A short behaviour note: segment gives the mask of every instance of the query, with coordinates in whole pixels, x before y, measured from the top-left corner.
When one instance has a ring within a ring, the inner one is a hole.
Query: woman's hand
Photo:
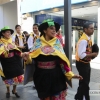
[[[72,77],[80,80],[84,79],[83,78],[83,77],[79,75],[75,75]]]
[[[22,57],[25,61],[29,59],[29,53],[27,52],[23,53],[22,52]]]
[[[9,52],[9,48],[6,46],[4,46],[5,51]]]

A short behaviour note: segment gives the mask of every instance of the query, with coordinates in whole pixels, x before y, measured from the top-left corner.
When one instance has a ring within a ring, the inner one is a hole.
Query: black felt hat
[[[56,30],[56,32],[60,29],[60,25],[52,20],[53,19],[46,19],[48,20],[44,20],[42,24],[39,26],[39,31],[42,32],[43,32],[44,29],[46,29],[51,26],[55,26]]]
[[[99,48],[97,44],[94,44],[92,47],[92,53],[99,53]],[[95,57],[92,57],[93,60]]]
[[[99,52],[99,48],[97,44],[94,44],[92,47],[92,52],[94,52],[98,53]]]

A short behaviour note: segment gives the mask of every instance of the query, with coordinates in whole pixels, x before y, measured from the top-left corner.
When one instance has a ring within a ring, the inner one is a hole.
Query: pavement
[[[22,84],[18,85],[17,90],[20,96],[21,96],[20,99],[18,99],[13,95],[11,93],[11,97],[8,99],[5,98],[6,88],[1,79],[0,77],[0,100],[39,100],[37,93],[38,92],[34,89],[33,88],[33,82],[31,82],[25,86]],[[100,91],[100,69],[97,68],[97,69],[92,68],[91,73],[90,89],[90,90],[94,90],[98,91],[96,90]],[[68,94],[66,98],[66,100],[74,100],[74,96],[77,90],[78,85],[78,81],[77,79],[73,79],[72,82],[73,86],[72,88],[68,87]],[[100,93],[97,95],[90,94],[90,100],[100,100]],[[78,73],[76,69],[75,65],[73,62],[72,70],[75,74],[79,74]],[[94,66],[97,66],[95,62]],[[12,91],[12,86],[11,89]]]

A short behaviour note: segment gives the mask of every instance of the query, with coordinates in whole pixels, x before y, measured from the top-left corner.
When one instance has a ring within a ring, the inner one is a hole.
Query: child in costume
[[[24,73],[22,66],[21,60],[21,56],[22,56],[21,52],[12,41],[11,37],[11,33],[12,35],[14,31],[7,26],[3,28],[2,27],[0,34],[1,35],[0,42],[0,60],[2,67],[2,71],[0,68],[0,75],[1,75],[3,80],[5,84],[7,89],[6,98],[9,98],[10,96],[10,86],[13,85],[13,87],[12,94],[13,94],[18,98],[20,97],[17,92],[16,89],[17,84],[22,83],[24,79],[23,73]]]
[[[74,75],[70,68],[70,64],[68,59],[67,58],[65,54],[62,46],[59,40],[55,36],[57,31],[59,30],[60,26],[59,24],[50,19],[43,21],[43,23],[39,26],[39,30],[41,33],[41,37],[36,40],[34,44],[33,48],[32,48],[30,53],[25,53],[23,57],[26,62],[26,64],[30,64],[34,59],[35,65],[35,71],[33,77],[35,85],[38,95],[38,96],[40,99],[41,100],[65,100],[66,94],[66,78],[68,78],[68,80],[72,80],[70,79],[75,78],[82,79],[82,77],[77,75]]]

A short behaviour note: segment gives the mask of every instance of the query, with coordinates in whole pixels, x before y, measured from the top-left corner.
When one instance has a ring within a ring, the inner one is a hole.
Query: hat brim
[[[42,23],[39,27],[39,31],[42,32],[43,32],[43,30],[48,28],[49,27],[47,21],[46,23]],[[60,25],[58,23],[54,22],[55,28],[56,28],[56,32],[60,29]]]
[[[98,53],[99,52],[99,48],[97,44],[94,44],[92,47],[92,51],[93,53],[96,52]]]
[[[14,30],[10,29],[5,29],[7,30],[3,30],[0,32],[2,35],[3,32],[10,31],[12,35],[14,32]]]

